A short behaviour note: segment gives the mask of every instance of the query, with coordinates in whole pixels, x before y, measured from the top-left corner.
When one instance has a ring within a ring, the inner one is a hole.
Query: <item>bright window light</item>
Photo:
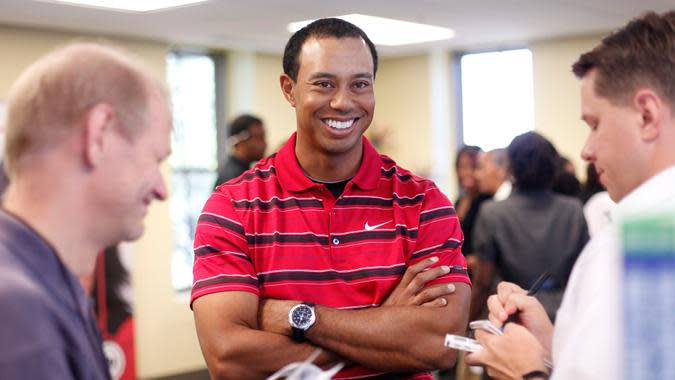
[[[467,145],[476,145],[485,150],[507,147],[513,138],[518,135],[534,129],[533,71],[532,66],[532,53],[527,49],[470,54],[463,55],[461,59],[462,123],[463,143]]]
[[[351,14],[340,16],[333,16],[354,24],[363,30],[373,42],[378,45],[391,46],[403,45],[426,42],[450,39],[454,37],[455,33],[452,29],[423,24],[378,17],[358,14]],[[306,20],[288,24],[288,30],[293,33],[316,20]]]
[[[91,7],[113,9],[118,10],[136,12],[146,12],[194,4],[207,1],[209,0],[42,0],[44,1]]]

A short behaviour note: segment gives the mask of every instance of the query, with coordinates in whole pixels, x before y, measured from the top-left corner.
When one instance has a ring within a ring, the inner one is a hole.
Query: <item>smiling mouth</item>
[[[332,119],[322,119],[323,122],[331,128],[333,129],[340,130],[344,130],[349,128],[359,119],[357,118],[353,118],[355,119],[351,119],[343,121]]]

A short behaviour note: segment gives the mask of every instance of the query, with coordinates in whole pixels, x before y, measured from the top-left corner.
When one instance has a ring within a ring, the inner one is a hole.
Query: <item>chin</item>
[[[127,231],[123,240],[126,241],[133,241],[137,240],[142,236],[144,232],[144,228],[143,224],[142,224],[131,230]]]

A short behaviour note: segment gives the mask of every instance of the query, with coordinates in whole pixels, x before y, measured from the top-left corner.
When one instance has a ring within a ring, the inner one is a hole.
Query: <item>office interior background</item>
[[[380,141],[381,151],[412,171],[432,178],[453,201],[458,196],[453,162],[458,147],[466,143],[489,149],[506,146],[515,135],[534,129],[550,139],[560,152],[574,163],[580,178],[586,165],[578,157],[588,129],[580,119],[578,83],[569,68],[578,55],[596,45],[604,34],[648,10],[663,11],[673,7],[672,0],[486,0],[472,1],[432,0],[345,0],[338,2],[303,0],[210,0],[190,5],[149,12],[122,11],[43,0],[0,0],[0,104],[5,100],[11,84],[23,69],[46,52],[75,39],[103,40],[131,51],[145,62],[159,78],[166,78],[173,102],[174,121],[173,154],[164,168],[171,195],[168,202],[153,204],[147,218],[145,236],[131,245],[137,377],[144,379],[164,378],[205,369],[188,303],[191,279],[191,245],[196,217],[212,189],[217,165],[226,153],[225,124],[233,117],[246,111],[260,116],[267,124],[268,154],[273,153],[295,129],[295,113],[283,98],[279,86],[282,50],[291,33],[286,26],[292,22],[358,13],[452,29],[454,37],[437,41],[393,46],[377,45],[381,56],[375,85],[377,108],[369,136]]]

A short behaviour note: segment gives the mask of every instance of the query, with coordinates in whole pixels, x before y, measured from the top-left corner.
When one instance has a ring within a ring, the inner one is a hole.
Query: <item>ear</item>
[[[287,74],[282,74],[280,77],[280,86],[286,100],[290,103],[292,107],[296,107],[296,103],[293,91],[295,87],[295,83]]]
[[[112,127],[114,116],[114,112],[111,106],[104,103],[94,105],[86,114],[83,121],[84,126],[83,159],[86,165],[91,168],[98,166],[103,159],[106,145],[106,138]]]
[[[664,105],[660,97],[652,89],[642,89],[637,91],[634,97],[634,105],[641,116],[640,131],[640,135],[644,141],[651,142],[658,138],[661,132],[664,107]]]

